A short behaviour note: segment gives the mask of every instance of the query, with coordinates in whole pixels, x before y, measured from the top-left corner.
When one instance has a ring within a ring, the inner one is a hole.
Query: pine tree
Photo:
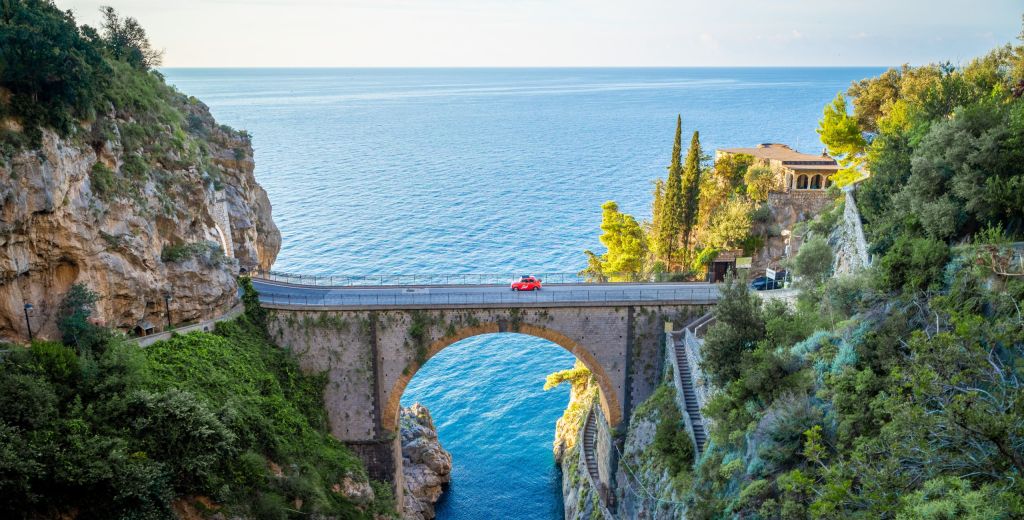
[[[681,181],[680,227],[682,232],[682,243],[684,250],[689,251],[692,231],[696,223],[699,212],[699,198],[700,192],[702,151],[700,145],[698,131],[694,131],[686,158],[685,166],[682,172]]]
[[[668,171],[668,176],[660,202],[659,214],[656,222],[657,235],[655,239],[655,252],[657,257],[666,263],[669,268],[676,262],[676,247],[684,220],[682,168],[681,163],[681,116],[677,116],[677,123],[671,161]]]
[[[621,213],[615,201],[607,201],[602,207],[602,219],[601,228],[603,233],[600,237],[601,243],[607,248],[607,252],[602,259],[601,271],[604,276],[608,276],[614,281],[631,280],[638,280],[644,269],[644,261],[647,254],[647,243],[642,228],[632,215]]]

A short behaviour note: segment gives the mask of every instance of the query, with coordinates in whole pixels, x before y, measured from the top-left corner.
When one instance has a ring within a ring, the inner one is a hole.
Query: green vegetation
[[[670,269],[677,254],[678,240],[683,230],[685,222],[683,173],[681,163],[681,114],[677,119],[677,123],[667,181],[657,181],[653,206],[654,219],[651,226],[655,233],[654,249],[656,258],[661,259]]]
[[[89,26],[78,26],[70,11],[60,11],[50,0],[11,0],[3,2],[0,17],[0,83],[10,94],[10,100],[1,107],[0,115],[20,119],[29,143],[37,144],[41,136],[40,128],[51,128],[63,135],[73,134],[78,128],[78,121],[92,119],[107,109],[116,80],[111,61],[123,61],[143,72],[158,64],[160,53],[152,50],[144,31],[135,19],[127,18],[122,21],[110,7],[102,9],[105,19],[101,33]]]
[[[269,341],[257,310],[249,308],[245,317],[218,324],[214,333],[190,333],[144,348],[91,324],[88,319],[96,294],[75,285],[62,308],[61,326],[67,343],[36,342],[28,349],[12,346],[0,361],[0,514],[5,518],[55,517],[72,514],[77,518],[175,518],[170,503],[178,498],[208,497],[220,512],[257,518],[306,518],[313,515],[366,519],[393,509],[385,488],[376,486],[377,502],[356,505],[338,491],[344,479],[367,480],[361,464],[348,449],[328,434],[322,399],[324,375],[303,375],[292,356]],[[247,283],[247,303],[256,297]]]
[[[545,383],[544,390],[550,390],[557,387],[563,383],[568,383],[575,388],[585,388],[591,381],[592,376],[590,371],[581,361],[576,360],[572,369],[567,369],[547,375]]]
[[[589,250],[584,251],[588,258],[588,268],[583,271],[588,278],[601,281],[610,280],[638,280],[642,276],[647,252],[647,243],[645,233],[639,224],[631,215],[620,213],[617,204],[613,201],[608,201],[602,206],[603,214],[601,228],[603,232],[600,239],[607,249],[607,253],[599,257]]]
[[[691,240],[698,215],[701,178],[703,171],[701,163],[704,158],[700,144],[698,131],[694,131],[686,158],[682,178],[682,249],[685,255],[684,264],[690,254]]]
[[[681,147],[681,117],[677,117],[677,123],[667,179],[656,179],[654,184],[651,221],[640,224],[629,214],[619,213],[617,205],[611,201],[602,206],[603,213],[601,242],[609,249],[603,256],[586,250],[587,266],[580,274],[591,280],[657,280],[680,281],[702,277],[708,264],[723,250],[742,249],[747,255],[762,246],[773,231],[767,224],[771,221],[771,212],[766,203],[769,192],[777,182],[773,171],[762,167],[751,167],[755,159],[748,155],[727,155],[712,166],[702,151],[698,132],[694,131],[684,162]]]
[[[210,145],[237,146],[210,132],[214,124],[195,99],[184,96],[165,83],[161,74],[151,68],[159,63],[161,53],[153,49],[142,27],[134,18],[121,18],[112,8],[102,8],[103,22],[99,30],[85,25],[78,26],[70,12],[61,12],[50,0],[8,0],[0,4],[0,119],[11,121],[0,133],[0,158],[9,158],[28,149],[41,147],[44,130],[49,130],[81,149],[93,148],[99,156],[112,152],[116,159],[107,158],[90,167],[90,186],[99,201],[109,204],[119,200],[134,204],[142,213],[172,215],[184,205],[179,202],[204,197],[205,187],[221,188],[221,172],[211,161]],[[151,182],[156,189],[154,194],[145,187]]]
[[[172,244],[163,248],[161,252],[161,260],[165,262],[179,263],[194,258],[199,258],[208,265],[218,265],[226,260],[223,250],[220,245],[209,241]]]
[[[657,407],[658,420],[652,447],[658,458],[663,461],[673,479],[677,478],[682,474],[690,475],[695,453],[694,446],[685,429],[682,415],[675,401],[675,389],[668,385],[660,385],[651,398],[653,406]]]
[[[838,206],[807,225],[813,236],[802,245],[792,267],[801,278],[800,294],[794,308],[778,302],[761,303],[740,280],[728,279],[703,348],[703,370],[718,389],[703,412],[713,421],[708,449],[699,461],[687,497],[687,518],[1024,518],[1024,368],[1024,280],[1017,255],[1024,232],[1024,86],[1024,47],[1006,46],[959,68],[943,65],[897,69],[851,86],[852,115],[843,96],[827,107],[819,129],[831,152],[840,156],[847,176],[871,175],[858,183],[857,196],[875,256],[874,266],[853,275],[832,275],[833,252],[824,238],[843,208]]]

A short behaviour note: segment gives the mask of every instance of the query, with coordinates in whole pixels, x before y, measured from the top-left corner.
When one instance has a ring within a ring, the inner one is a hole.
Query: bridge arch
[[[396,378],[388,393],[388,398],[382,410],[382,427],[397,433],[402,396],[406,387],[418,371],[433,357],[446,348],[465,339],[479,335],[499,333],[517,333],[545,339],[570,352],[591,371],[599,387],[600,404],[610,426],[616,427],[622,419],[621,397],[617,393],[614,382],[606,369],[588,349],[562,332],[549,327],[525,323],[520,324],[512,330],[504,323],[495,321],[471,326],[465,326],[446,336],[429,343],[423,361],[412,360],[408,364],[405,371]]]

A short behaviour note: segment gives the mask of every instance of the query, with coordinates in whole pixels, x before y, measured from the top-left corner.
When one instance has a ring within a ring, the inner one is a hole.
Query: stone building
[[[812,219],[834,200],[835,196],[829,194],[828,189],[832,184],[830,177],[841,168],[834,159],[823,153],[819,155],[801,153],[784,144],[764,143],[751,148],[731,148],[716,150],[715,162],[727,156],[746,155],[755,158],[751,167],[766,167],[775,172],[775,187],[769,191],[767,203],[771,211],[771,219],[766,227],[767,237],[763,246],[752,254],[750,277],[759,276],[768,268],[780,269],[783,260],[796,254],[803,237],[793,233],[794,224]],[[719,273],[730,266],[711,265],[710,273]],[[731,266],[735,266],[735,258],[724,258],[722,262],[731,262]]]
[[[836,161],[824,153],[817,155],[801,153],[784,144],[765,143],[753,148],[733,148],[716,150],[716,161],[727,156],[748,155],[754,158],[754,166],[761,166],[769,168],[776,173],[777,186],[775,191],[779,193],[795,193],[804,192],[824,195],[824,190],[831,186],[832,182],[829,177],[837,172],[840,168]]]

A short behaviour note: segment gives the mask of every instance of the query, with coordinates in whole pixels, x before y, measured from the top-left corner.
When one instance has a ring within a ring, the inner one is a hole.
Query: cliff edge
[[[115,64],[114,82],[132,83],[130,96],[111,95],[105,111],[65,135],[43,127],[32,145],[3,148],[0,168],[0,339],[24,340],[27,336],[23,306],[31,302],[30,322],[37,336],[56,338],[58,307],[70,285],[81,282],[102,296],[95,313],[102,325],[133,334],[166,328],[167,306],[173,324],[205,319],[222,313],[237,302],[236,274],[239,269],[270,268],[280,248],[281,236],[271,217],[271,203],[254,177],[253,149],[248,134],[217,124],[204,104],[167,86],[158,72],[139,71]],[[0,118],[0,129],[9,143],[23,131],[17,117]]]

